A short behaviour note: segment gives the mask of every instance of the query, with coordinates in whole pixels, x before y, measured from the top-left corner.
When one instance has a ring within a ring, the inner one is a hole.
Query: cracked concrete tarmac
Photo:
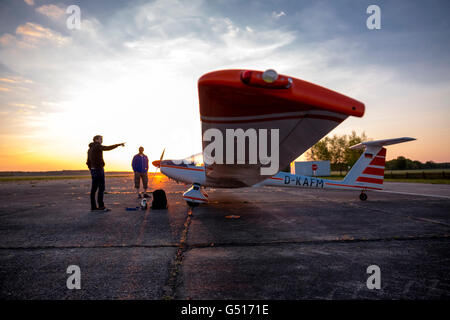
[[[161,177],[154,180],[153,188],[165,188],[170,206],[167,210],[125,211],[126,207],[137,206],[139,202],[132,190],[132,177],[107,178],[106,204],[113,210],[106,213],[90,213],[88,196],[90,179],[5,182],[0,183],[0,298],[7,299],[448,299],[450,290],[449,236],[450,232],[450,193],[446,186],[423,190],[421,185],[387,184],[387,189],[398,193],[371,192],[367,202],[359,201],[357,192],[272,188],[217,189],[208,191],[210,203],[196,208],[191,213],[180,196],[187,188]],[[374,264],[381,268],[381,290],[369,290],[366,285],[368,266]],[[67,290],[68,265],[79,265],[81,270],[81,290]],[[419,196],[433,191],[441,197]],[[226,219],[230,215],[237,215],[240,219]]]

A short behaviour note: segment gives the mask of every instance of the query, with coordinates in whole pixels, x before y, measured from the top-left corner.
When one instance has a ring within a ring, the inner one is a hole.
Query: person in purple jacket
[[[143,153],[144,149],[141,145],[139,148],[139,153],[134,156],[132,162],[132,166],[134,173],[134,180],[136,189],[138,194],[138,198],[142,197],[139,191],[140,189],[140,181],[142,178],[142,182],[144,191],[144,197],[148,197],[147,193],[148,181],[148,169],[149,161],[147,156]]]

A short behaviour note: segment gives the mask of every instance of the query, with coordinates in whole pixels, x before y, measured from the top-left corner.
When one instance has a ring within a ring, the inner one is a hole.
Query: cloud
[[[36,107],[37,106],[28,104],[20,103],[10,103],[10,105],[16,107],[21,108],[32,109],[36,109]]]
[[[310,47],[299,48],[295,32],[285,27],[245,22],[219,11],[208,11],[202,1],[189,2],[169,0],[126,7],[99,21],[85,12],[81,30],[70,33],[71,46],[60,46],[56,51],[50,46],[36,45],[55,38],[56,31],[31,23],[17,27],[17,40],[36,46],[35,50],[4,51],[1,58],[10,68],[21,72],[35,81],[29,96],[10,96],[8,103],[17,106],[21,104],[34,105],[35,109],[22,107],[27,113],[21,113],[19,119],[32,114],[35,127],[29,129],[37,136],[60,136],[64,131],[64,137],[73,147],[82,143],[84,133],[88,135],[102,132],[105,137],[123,139],[115,128],[120,127],[128,133],[127,140],[132,147],[133,142],[141,143],[142,134],[166,136],[164,140],[158,141],[151,147],[155,150],[162,149],[167,144],[173,157],[182,157],[201,149],[196,82],[201,75],[212,70],[231,68],[248,68],[264,70],[270,67],[282,73],[293,75],[304,74],[306,64],[314,73],[312,65],[318,58],[311,58]],[[150,128],[134,130],[135,116],[138,112],[144,118],[157,119]],[[173,128],[168,130],[165,119],[172,119]],[[41,103],[49,99],[53,100],[51,105]],[[271,14],[271,10],[261,13],[266,16]],[[103,119],[103,123],[97,123],[99,118]],[[176,94],[172,93],[176,83]],[[47,112],[43,116],[38,112]]]
[[[8,33],[4,33],[0,38],[0,44],[5,47],[13,44],[16,43],[16,38],[12,35]]]
[[[13,83],[17,83],[18,81],[14,79],[6,78],[0,78],[1,83],[2,82]]]
[[[34,4],[34,0],[24,0],[24,2],[30,6],[33,6]]]
[[[9,92],[27,91],[29,90],[28,86],[34,82],[30,80],[19,76],[6,76],[1,78],[0,79],[0,85],[3,85],[3,90],[0,91]]]
[[[42,14],[54,20],[58,20],[60,18],[65,15],[65,10],[62,8],[58,6],[51,4],[49,5],[44,5],[35,9],[38,13]]]
[[[279,18],[286,15],[287,14],[283,11],[281,11],[278,13],[275,11],[272,12],[272,17],[276,19],[280,19]]]
[[[0,78],[0,82],[11,83],[9,84],[27,83],[34,83],[31,80],[15,76],[17,77],[6,77]]]
[[[52,38],[54,36],[53,32],[49,29],[41,26],[37,24],[29,22],[28,21],[25,25],[21,25],[17,27],[16,32],[16,34],[26,37],[34,38],[43,39],[47,38],[48,39]]]
[[[158,1],[131,9],[124,13],[131,15],[127,17],[115,18],[119,21],[134,21],[134,31],[132,23],[127,25],[127,37],[124,41],[124,46],[132,50],[161,59],[170,60],[170,65],[179,65],[179,70],[191,70],[193,65],[204,69],[222,67],[233,64],[255,64],[255,61],[268,59],[278,50],[290,44],[296,39],[292,31],[265,26],[242,25],[239,20],[224,16],[219,13],[209,14],[205,11],[203,1],[186,2],[171,0],[169,1]],[[133,39],[135,34],[139,35],[138,39]],[[123,31],[114,32],[116,36]]]
[[[0,44],[5,47],[12,46],[16,46],[20,48],[32,48],[36,46],[41,43],[52,43],[57,46],[61,46],[69,42],[70,38],[62,36],[61,34],[48,28],[46,28],[38,24],[30,22],[23,25],[19,25],[16,30],[16,34],[20,36],[20,39],[12,35],[7,33],[3,34],[0,38]]]

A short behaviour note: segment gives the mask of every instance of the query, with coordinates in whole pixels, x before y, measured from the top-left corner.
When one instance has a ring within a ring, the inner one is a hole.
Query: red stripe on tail
[[[366,177],[359,177],[355,180],[359,182],[364,182],[378,184],[383,184],[383,179],[370,178]]]
[[[385,157],[386,155],[386,148],[382,148],[377,155],[377,156],[381,156]]]
[[[378,156],[374,158],[370,163],[370,165],[383,166],[384,168],[385,164],[385,158],[379,157]]]
[[[383,177],[384,175],[384,169],[378,168],[368,167],[367,166],[363,172],[363,174],[367,174],[380,176]]]

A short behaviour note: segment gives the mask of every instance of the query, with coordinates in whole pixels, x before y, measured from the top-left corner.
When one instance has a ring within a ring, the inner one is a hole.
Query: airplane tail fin
[[[353,149],[365,149],[363,153],[346,176],[342,182],[345,184],[377,189],[381,189],[384,179],[385,160],[386,154],[386,149],[384,146],[401,143],[417,139],[406,137],[401,138],[389,139],[382,140],[363,142],[349,148]]]

